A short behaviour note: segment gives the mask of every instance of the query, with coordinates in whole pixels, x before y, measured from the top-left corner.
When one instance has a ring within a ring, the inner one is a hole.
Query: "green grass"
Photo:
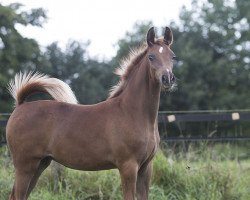
[[[150,191],[150,199],[153,200],[245,200],[250,199],[250,192],[249,188],[250,182],[250,159],[239,159],[242,154],[246,154],[242,157],[246,158],[248,151],[244,149],[226,144],[212,146],[204,145],[198,146],[190,146],[188,152],[173,152],[170,148],[164,147],[162,151],[159,151],[154,161],[154,169]],[[59,185],[59,189],[54,193],[53,175],[49,167],[41,177],[37,186],[32,193],[30,200],[63,200],[81,200],[85,199],[92,200],[122,200],[119,175],[116,170],[93,172],[83,172],[69,169],[65,169],[64,174],[64,181]],[[0,200],[7,199],[12,187],[13,181],[13,168],[9,156],[5,147],[1,147],[0,152]]]

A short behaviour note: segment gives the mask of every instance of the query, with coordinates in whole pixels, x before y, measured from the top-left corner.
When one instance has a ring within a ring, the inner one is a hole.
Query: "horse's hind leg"
[[[34,175],[39,165],[39,160],[22,160],[18,162],[18,163],[15,167],[15,180],[11,195],[9,199],[12,200],[26,200],[27,198],[27,194],[29,186]]]
[[[34,175],[33,176],[29,185],[26,197],[28,198],[28,196],[29,196],[31,192],[34,188],[38,180],[38,179],[42,173],[50,164],[52,159],[49,157],[47,157],[41,160],[39,165]]]
[[[30,166],[30,170],[26,170],[25,166],[20,170],[16,169],[15,176],[15,181],[9,200],[26,200],[34,187],[35,187],[37,181],[42,172],[48,167],[51,161],[51,158],[48,157],[41,160],[39,164],[38,163],[34,163],[34,168]]]

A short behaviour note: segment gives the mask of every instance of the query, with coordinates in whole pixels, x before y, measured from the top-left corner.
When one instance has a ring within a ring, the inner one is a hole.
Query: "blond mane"
[[[147,47],[146,45],[142,45],[142,46],[138,48],[132,49],[131,50],[129,54],[126,58],[122,60],[119,67],[115,69],[115,74],[119,76],[120,78],[119,82],[114,86],[111,88],[108,99],[109,98],[113,98],[116,97],[121,94],[125,87],[126,87],[128,80],[128,79],[134,70],[135,70],[136,66],[141,60],[145,55],[147,51]]]

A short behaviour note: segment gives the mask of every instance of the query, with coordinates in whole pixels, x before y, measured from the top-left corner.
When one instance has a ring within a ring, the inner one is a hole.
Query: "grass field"
[[[150,199],[153,200],[246,200],[250,199],[250,165],[249,152],[247,147],[242,148],[240,145],[234,146],[227,144],[210,146],[206,145],[194,146],[190,146],[187,152],[179,151],[174,153],[169,147],[162,148],[162,151],[159,151],[154,161],[154,169],[152,181],[150,189]],[[63,174],[64,180],[59,186],[58,190],[55,193],[54,188],[53,174],[50,167],[48,168],[41,177],[37,186],[32,193],[30,200],[81,200],[85,199],[92,200],[117,200],[122,199],[120,189],[120,179],[116,170],[96,172],[82,172],[69,169],[65,169]],[[6,200],[11,190],[13,182],[13,167],[6,147],[1,147],[0,152],[0,200]]]

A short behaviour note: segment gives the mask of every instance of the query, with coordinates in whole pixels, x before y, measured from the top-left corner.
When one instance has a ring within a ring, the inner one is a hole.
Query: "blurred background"
[[[174,35],[174,41],[172,48],[178,58],[174,65],[174,72],[178,80],[178,89],[170,93],[161,94],[159,125],[162,141],[161,145],[162,149],[157,156],[151,193],[151,199],[240,199],[245,200],[250,198],[250,193],[248,187],[250,183],[250,91],[250,1],[242,0],[204,0],[168,1],[164,0],[146,1],[113,1],[109,0],[101,1],[33,1],[29,0],[11,1],[0,1],[0,114],[0,119],[6,120],[13,109],[13,100],[6,90],[7,83],[11,80],[18,71],[39,71],[60,79],[68,83],[71,87],[80,103],[85,104],[91,104],[106,100],[109,90],[118,80],[117,76],[113,74],[114,69],[119,66],[119,62],[128,55],[129,51],[145,42],[145,37],[148,29],[152,26],[157,27],[158,35],[162,34],[162,29],[166,26],[171,27]],[[116,184],[118,180],[115,172],[107,172],[96,175],[83,174],[83,179],[98,183],[84,194],[79,191],[86,191],[87,185],[82,185],[80,190],[75,191],[69,187],[75,176],[80,176],[77,172],[67,171],[68,179],[64,181],[56,195],[53,199],[62,199],[63,195],[69,195],[64,199],[120,199],[119,186],[109,185],[106,175],[113,176]],[[6,171],[0,172],[0,191],[5,191],[0,194],[0,199],[6,199],[12,183],[12,177],[7,177],[11,169],[7,167]],[[39,189],[31,199],[49,199],[49,192],[47,197],[39,196],[53,189],[50,179],[52,175],[47,171],[46,177],[42,179]],[[5,168],[10,165],[10,160],[6,145],[1,146],[0,160]],[[5,128],[3,120],[0,139],[4,141]],[[235,120],[231,117],[235,113],[241,116]],[[189,140],[178,140],[178,138],[193,138],[194,142]],[[170,120],[169,116],[174,116],[175,121]],[[203,138],[214,138],[212,142]]]

